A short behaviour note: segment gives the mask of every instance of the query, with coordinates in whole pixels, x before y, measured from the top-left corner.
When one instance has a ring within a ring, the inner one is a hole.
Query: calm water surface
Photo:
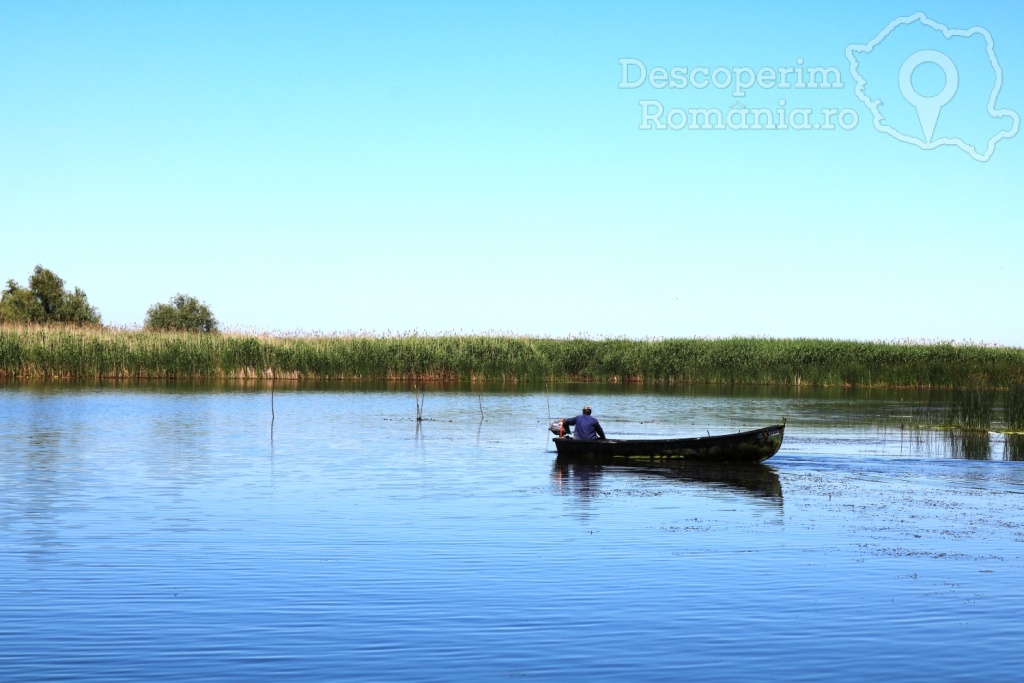
[[[1024,667],[1024,447],[996,436],[968,441],[898,428],[901,414],[927,409],[931,401],[912,393],[596,389],[429,391],[419,426],[412,392],[395,388],[312,387],[275,392],[272,436],[269,392],[236,387],[28,385],[0,384],[0,680],[448,681],[455,680],[958,681],[1019,680]],[[592,403],[607,432],[620,436],[695,435],[756,427],[789,418],[784,449],[765,466],[730,470],[587,468],[557,462],[545,429],[548,418],[575,414],[584,401]]]

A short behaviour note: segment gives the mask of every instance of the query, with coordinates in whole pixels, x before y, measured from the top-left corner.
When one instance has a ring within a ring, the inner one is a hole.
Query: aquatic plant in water
[[[1017,377],[1011,381],[1007,390],[1004,396],[1004,418],[1005,428],[1010,431],[1017,432],[1024,432],[1024,377]]]
[[[985,379],[973,376],[963,387],[955,391],[949,410],[949,417],[950,425],[957,429],[971,431],[988,431],[991,427],[993,417],[995,401],[995,391],[989,382]]]

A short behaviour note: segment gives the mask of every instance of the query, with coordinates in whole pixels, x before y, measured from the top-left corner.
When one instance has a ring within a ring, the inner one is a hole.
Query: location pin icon
[[[958,72],[953,62],[943,53],[932,50],[923,50],[910,55],[902,65],[899,76],[899,88],[904,97],[917,111],[926,143],[930,143],[941,110],[954,96],[958,87]],[[914,70],[923,63],[937,64],[945,74],[945,84],[941,92],[933,96],[922,96],[914,88],[911,80]]]

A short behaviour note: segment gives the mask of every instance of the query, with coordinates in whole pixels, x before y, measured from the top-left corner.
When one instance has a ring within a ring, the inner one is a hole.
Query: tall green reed
[[[990,429],[993,419],[996,393],[990,382],[983,378],[975,377],[969,379],[963,387],[955,391],[949,410],[949,417],[950,425],[956,429],[970,431],[986,431]]]
[[[1024,432],[1024,377],[1015,377],[1009,384],[1008,388],[1004,395],[1004,423],[1007,430],[1015,432]]]
[[[529,337],[510,335],[321,335],[199,334],[94,328],[0,327],[0,377],[209,378],[352,379],[431,381],[532,381],[681,383],[950,388],[963,387],[969,377],[983,377],[994,387],[1007,387],[1011,377],[1024,375],[1024,349],[935,343],[859,342],[829,340],[753,338],[649,340]]]

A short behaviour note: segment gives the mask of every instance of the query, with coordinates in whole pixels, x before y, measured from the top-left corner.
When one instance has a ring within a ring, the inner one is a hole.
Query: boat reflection
[[[557,457],[553,463],[552,478],[558,490],[567,491],[582,498],[590,498],[597,494],[601,478],[606,475],[617,476],[632,476],[647,479],[666,479],[699,484],[709,489],[733,492],[759,499],[765,502],[782,503],[783,498],[781,482],[777,471],[771,466],[759,463],[753,464],[720,464],[701,462],[660,463],[656,464],[632,463],[626,464],[621,461],[607,464],[589,462],[585,464],[570,458]]]

